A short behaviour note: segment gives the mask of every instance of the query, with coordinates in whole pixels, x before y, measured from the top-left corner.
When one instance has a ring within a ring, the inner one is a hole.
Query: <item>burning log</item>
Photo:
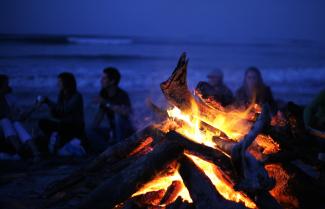
[[[158,141],[162,138],[164,134],[158,129],[153,126],[148,126],[148,127],[139,132],[138,132],[131,136],[127,139],[117,144],[107,148],[107,149],[92,162],[85,167],[60,180],[55,182],[47,187],[43,195],[45,197],[49,197],[61,191],[71,187],[79,182],[83,180],[92,173],[104,168],[111,167],[111,170],[117,171],[123,168],[131,162],[132,158],[125,161],[120,162],[120,161],[129,156],[133,156],[142,151],[151,144],[152,144]],[[115,162],[119,162],[119,165],[114,167]]]
[[[139,132],[136,133],[127,139],[118,143],[118,144],[109,147],[94,160],[94,162],[86,169],[89,170],[96,169],[96,167],[101,166],[102,163],[112,163],[124,158],[128,156],[129,155],[133,155],[135,154],[143,148],[147,146],[152,143],[153,143],[153,138],[156,142],[163,138],[164,134],[158,129],[152,125],[147,127]]]
[[[160,205],[168,205],[175,201],[176,200],[179,193],[181,192],[182,188],[182,182],[178,181],[173,181],[171,185],[168,187],[166,192],[160,202]]]
[[[163,199],[166,192],[164,189],[161,189],[161,190],[149,192],[145,193],[145,194],[133,197],[133,198],[139,206],[143,207],[146,206],[155,206],[159,205],[162,199]]]
[[[282,208],[276,200],[269,195],[268,191],[274,187],[275,183],[274,179],[270,178],[262,163],[256,159],[247,152],[248,147],[250,146],[257,136],[265,127],[270,121],[269,114],[269,110],[267,106],[265,106],[261,114],[255,123],[252,129],[244,138],[240,143],[234,143],[224,142],[221,138],[218,142],[216,138],[215,141],[217,146],[222,149],[226,152],[231,155],[231,160],[239,180],[235,188],[238,190],[241,190],[245,192],[250,196],[255,197],[256,204],[261,208]]]
[[[214,87],[209,84],[209,83],[201,81],[202,82],[199,82],[195,90],[195,95],[197,95],[200,99],[202,101],[207,105],[213,108],[223,111],[226,111],[220,102],[218,102],[218,98],[215,98],[210,95],[213,95],[215,90]]]
[[[206,146],[202,144],[199,144],[195,142],[190,140],[178,133],[174,131],[171,131],[166,134],[166,138],[170,140],[172,140],[184,147],[188,153],[195,154],[193,155],[199,156],[204,159],[220,166],[226,173],[228,173],[232,172],[231,161],[230,163],[229,157],[225,156],[228,154],[221,150],[215,149],[211,147]]]
[[[165,168],[167,164],[174,160],[178,158],[183,151],[181,147],[175,143],[167,142],[167,141],[162,144],[156,147],[153,152],[149,153],[141,158],[131,165],[126,168],[122,171],[113,176],[104,182],[85,198],[83,202],[79,206],[79,208],[85,208],[83,209],[94,208],[100,209],[103,208],[112,208],[119,203],[123,202],[139,189],[143,185],[147,182],[154,178],[157,173]],[[118,182],[118,188],[116,185]]]
[[[187,187],[194,202],[196,209],[210,209],[208,208],[214,209],[223,208],[221,209],[228,208],[246,208],[242,205],[224,199],[213,186],[209,178],[204,174],[202,170],[195,165],[190,159],[184,157],[181,160],[180,173],[186,186]]]
[[[274,185],[274,181],[269,177],[267,172],[264,168],[264,165],[247,152],[248,147],[251,145],[257,136],[265,127],[270,121],[269,113],[269,109],[266,105],[263,109],[263,111],[255,123],[251,131],[245,136],[243,140],[238,143],[223,142],[223,140],[219,140],[217,146],[222,149],[226,152],[231,155],[231,160],[234,166],[235,171],[240,179],[240,181],[237,185],[237,189],[240,190],[249,191],[253,193],[257,193],[261,190],[266,191],[270,190]]]

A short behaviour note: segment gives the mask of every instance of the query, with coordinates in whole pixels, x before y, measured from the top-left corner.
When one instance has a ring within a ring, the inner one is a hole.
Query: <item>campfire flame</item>
[[[240,141],[244,135],[248,133],[251,127],[251,124],[243,120],[243,118],[249,118],[251,109],[257,105],[252,105],[248,110],[242,111],[235,110],[225,114],[216,115],[214,120],[209,120],[201,116],[197,105],[195,101],[192,101],[192,106],[191,111],[187,113],[183,112],[178,108],[174,107],[168,110],[167,111],[169,117],[176,120],[182,121],[184,124],[180,126],[176,130],[177,132],[198,143],[203,144],[207,146],[215,148],[215,144],[213,141],[213,136],[221,136],[221,131],[227,135],[231,139],[236,141]],[[209,125],[210,127],[214,128],[214,131],[205,129],[201,127],[202,122]]]
[[[246,207],[251,208],[256,208],[256,207],[255,203],[241,193],[236,191],[233,189],[233,185],[224,178],[222,172],[217,166],[194,155],[188,154],[190,153],[186,153],[184,154],[188,157],[206,174],[213,184],[218,192],[226,199],[229,200],[239,203],[241,202],[245,204]]]
[[[182,179],[177,169],[172,175],[166,176],[160,176],[158,177],[146,184],[135,193],[132,196],[132,197],[148,193],[149,192],[155,191],[164,190],[169,187],[172,183],[174,181],[180,181],[182,186],[182,188],[178,195],[180,197],[185,201],[191,203],[193,202],[190,196],[189,192],[184,184]],[[161,205],[159,206],[163,206],[165,205]]]
[[[170,119],[167,126],[161,129],[167,132],[172,129],[183,135],[194,142],[217,149],[218,149],[213,139],[214,136],[225,137],[228,139],[239,142],[250,130],[253,124],[247,121],[254,119],[256,113],[260,113],[261,109],[259,105],[252,103],[247,110],[232,110],[216,116],[213,120],[203,116],[202,115],[194,98],[191,102],[191,110],[186,112],[181,110],[175,106],[167,110],[167,113]],[[225,199],[243,204],[249,208],[258,208],[253,201],[243,193],[233,190],[234,183],[228,178],[225,175],[218,166],[199,157],[191,154],[185,151],[185,155],[194,162],[197,167],[200,168],[211,181],[215,188]],[[187,189],[183,182],[182,178],[177,169],[172,175],[166,176],[159,176],[150,182],[146,184],[131,196],[133,197],[155,191],[165,190],[171,185],[173,181],[177,181],[181,182],[182,188],[177,197],[181,197],[185,201],[191,203],[193,202]],[[267,142],[268,136],[259,135],[256,143],[261,145],[265,152],[277,152],[279,148],[277,144],[272,140],[272,149]]]

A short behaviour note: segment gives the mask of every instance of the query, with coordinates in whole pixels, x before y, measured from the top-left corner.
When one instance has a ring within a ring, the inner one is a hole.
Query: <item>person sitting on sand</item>
[[[99,129],[101,123],[106,114],[107,119],[108,119],[111,136],[110,138],[113,139],[113,142],[117,142],[122,140],[131,135],[134,131],[130,118],[130,115],[132,111],[131,104],[128,94],[123,90],[119,86],[121,75],[117,69],[112,67],[104,68],[101,79],[101,84],[102,88],[99,94],[99,109],[94,119],[93,124],[93,130]]]
[[[277,112],[276,111],[276,104],[274,100],[272,92],[269,86],[266,85],[263,80],[261,73],[259,69],[255,67],[249,67],[245,72],[245,74],[242,86],[236,91],[235,100],[235,105],[238,107],[243,107],[247,108],[248,107],[253,103],[257,104],[261,106],[264,104],[269,104],[273,113]]]
[[[312,134],[316,136],[317,137],[325,139],[325,89],[323,89],[304,110],[304,121],[306,129]]]
[[[223,73],[220,69],[216,69],[212,71],[207,75],[208,81],[209,82],[202,82],[202,81],[197,85],[196,90],[203,98],[203,99],[207,98],[211,98],[212,100],[217,101],[223,106],[226,106],[232,103],[234,98],[232,93],[230,89],[225,85],[223,78],[224,77]]]
[[[78,91],[75,77],[72,73],[64,72],[58,75],[58,82],[59,92],[58,97],[56,102],[52,101],[48,97],[43,97],[39,98],[39,104],[46,104],[50,110],[51,118],[44,118],[39,121],[39,126],[42,131],[47,139],[50,139],[49,146],[48,146],[50,153],[54,154],[58,152],[58,150],[69,142],[74,141],[84,142],[85,136],[84,108],[83,99],[82,95]]]
[[[12,94],[12,89],[9,83],[9,76],[2,74],[0,76],[0,125],[2,129],[3,137],[4,140],[1,140],[0,145],[1,151],[14,154],[15,153],[21,155],[24,151],[32,152],[34,159],[38,159],[39,155],[38,149],[37,149],[31,136],[25,128],[20,119],[23,113],[19,107],[18,108],[17,101]]]

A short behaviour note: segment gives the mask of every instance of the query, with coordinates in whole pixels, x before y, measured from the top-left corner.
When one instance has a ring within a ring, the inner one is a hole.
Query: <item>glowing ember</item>
[[[164,189],[166,190],[172,183],[174,181],[180,181],[182,184],[182,189],[179,193],[178,196],[180,196],[183,200],[188,202],[191,203],[193,202],[190,196],[189,192],[185,186],[181,177],[178,171],[177,171],[172,174],[173,175],[167,176],[160,176],[146,184],[135,193],[131,196],[133,197],[139,195],[144,194],[148,192],[156,191]]]
[[[233,189],[233,185],[224,178],[222,172],[217,166],[198,157],[190,154],[185,153],[185,155],[191,159],[209,178],[215,187],[216,189],[225,199],[233,201],[239,203],[241,202],[245,204],[246,207],[251,208],[256,208],[256,206],[253,201],[252,201],[241,193],[236,191]]]

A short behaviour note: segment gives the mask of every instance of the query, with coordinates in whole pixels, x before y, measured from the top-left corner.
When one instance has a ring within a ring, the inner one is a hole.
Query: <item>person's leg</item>
[[[27,131],[24,127],[23,124],[17,121],[13,123],[15,129],[22,144],[26,145],[29,150],[31,151],[33,156],[35,160],[38,160],[40,156],[40,153],[38,149],[34,143],[32,137]]]
[[[15,149],[17,153],[19,153],[22,147],[22,143],[20,142],[19,137],[18,137],[13,124],[9,119],[5,118],[2,118],[0,122],[4,135],[5,139],[12,144],[12,145]]]
[[[73,123],[69,123],[61,122],[58,127],[59,139],[60,137],[59,147],[65,146],[64,145],[74,138],[77,138],[81,140],[81,138],[84,132],[84,127],[78,124]]]
[[[59,134],[58,135],[60,125],[59,124],[58,122],[52,120],[46,119],[41,119],[39,122],[39,127],[45,136],[46,146],[47,146],[46,150],[53,154],[54,153],[55,153],[58,148],[59,142],[58,143],[59,137],[58,138]]]
[[[39,127],[45,135],[45,136],[49,137],[53,132],[58,132],[59,130],[59,123],[55,121],[48,119],[40,119],[39,122]]]

